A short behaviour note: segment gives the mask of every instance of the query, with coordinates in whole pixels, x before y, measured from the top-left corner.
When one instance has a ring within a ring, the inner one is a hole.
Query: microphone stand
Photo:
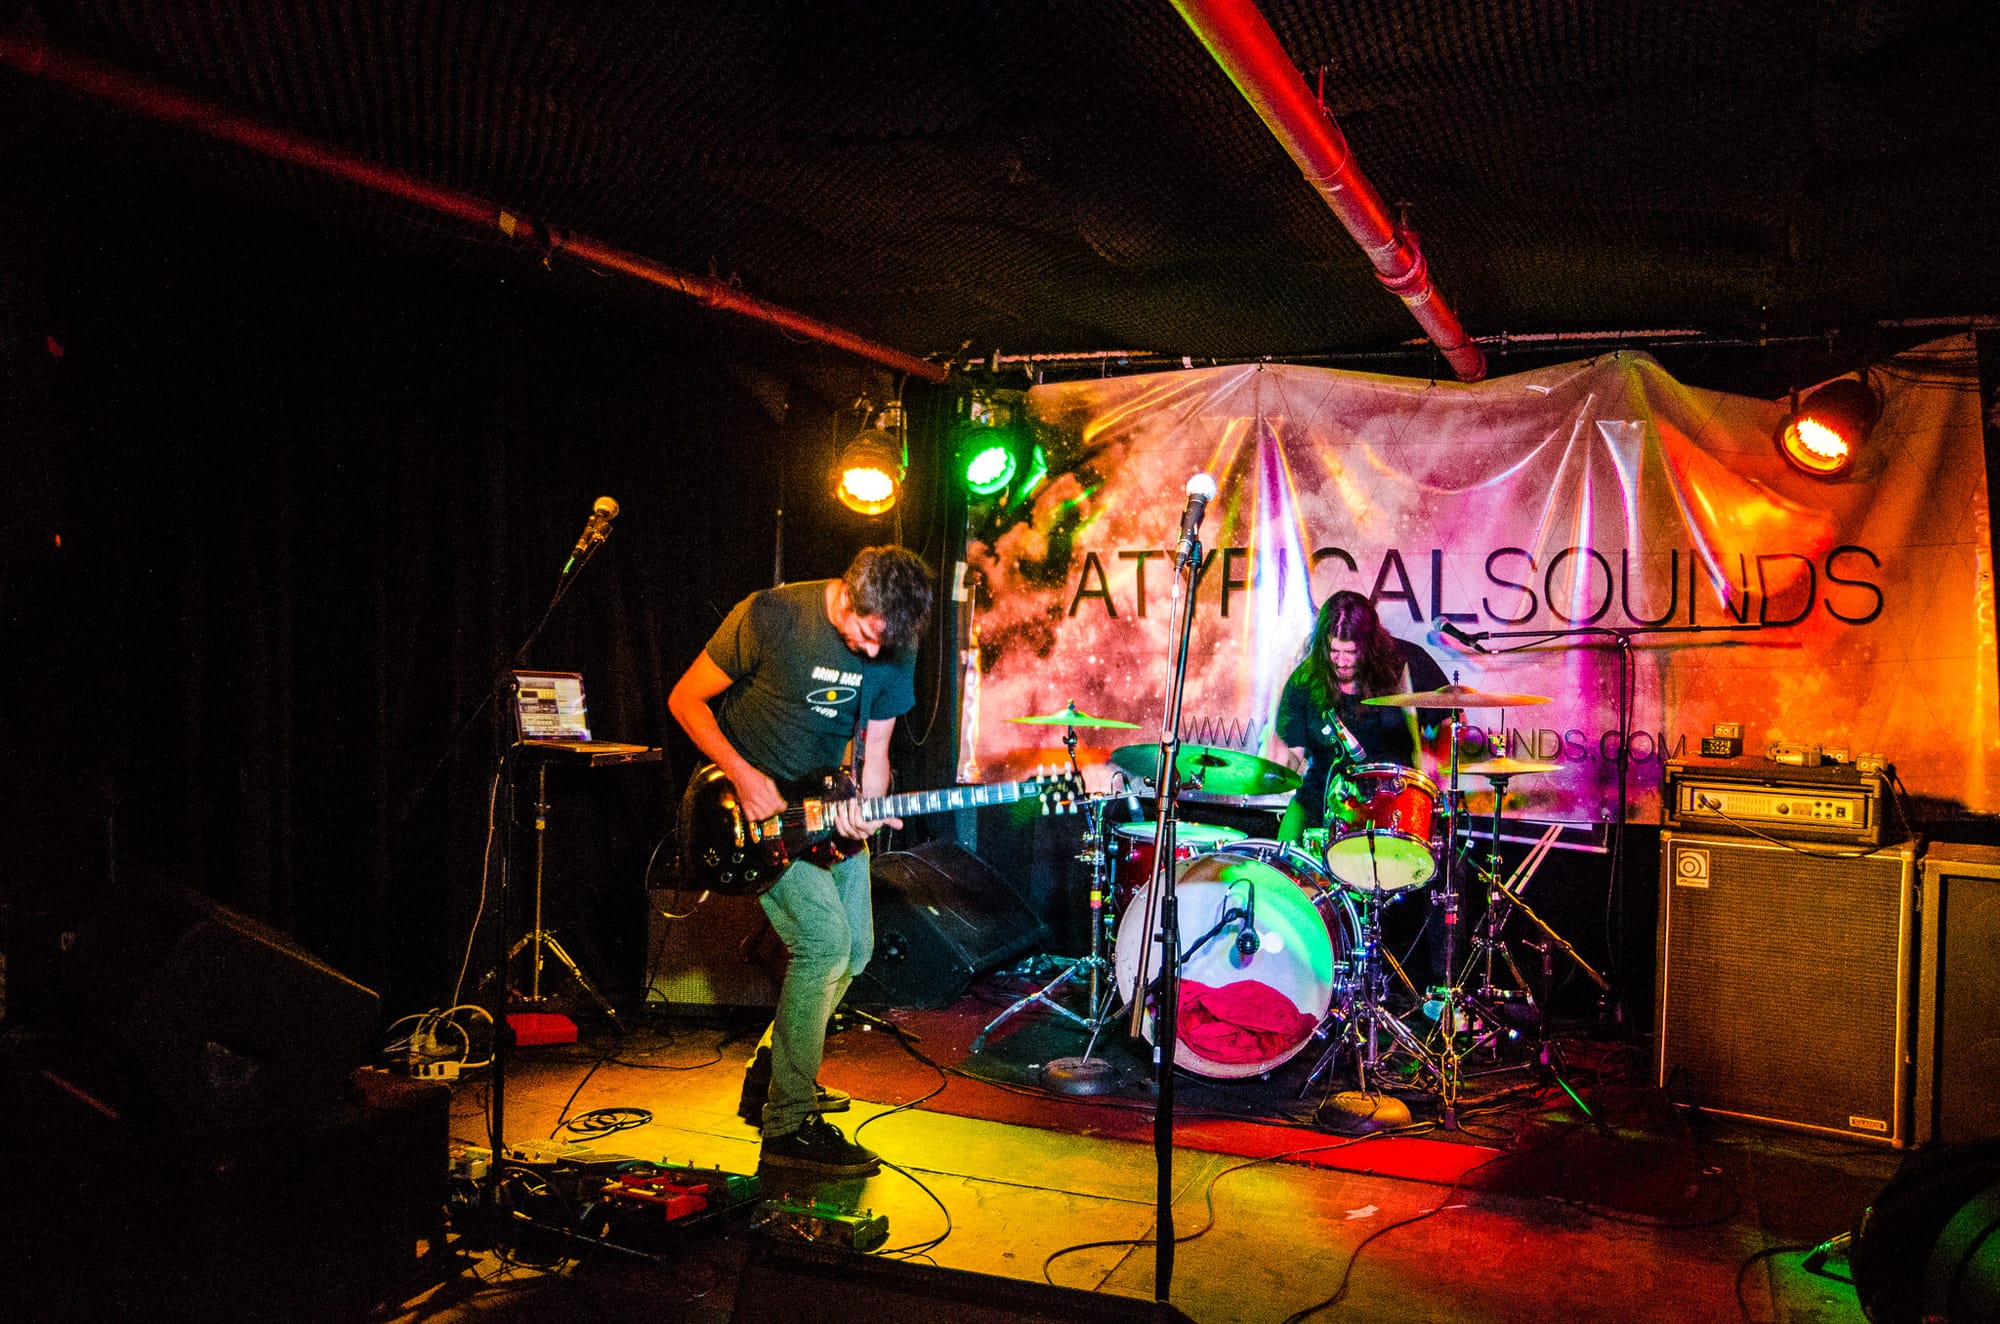
[[[492,911],[491,950],[494,958],[487,1009],[494,1033],[489,1094],[489,1142],[494,1178],[486,1189],[484,1203],[489,1213],[498,1213],[501,1183],[496,1176],[505,1155],[505,1077],[515,1038],[506,1016],[511,958],[506,921],[517,812],[514,775],[519,765],[517,739],[502,753],[500,770],[507,809],[503,822],[499,874]],[[558,585],[539,621],[512,655],[512,665],[501,673],[474,715],[489,703],[501,684],[512,680],[512,666],[519,666],[603,540],[599,538],[580,557],[573,554],[559,576]],[[475,916],[475,927],[482,917]]]
[[[1733,625],[1642,626],[1632,627],[1586,626],[1574,629],[1473,632],[1462,639],[1483,654],[1494,651],[1477,648],[1487,638],[1527,641],[1497,652],[1521,651],[1537,644],[1586,639],[1606,640],[1618,649],[1617,700],[1620,744],[1617,771],[1616,812],[1611,829],[1609,878],[1607,882],[1607,961],[1601,978],[1591,972],[1601,988],[1599,1023],[1621,1025],[1625,1020],[1622,986],[1617,975],[1623,964],[1617,947],[1622,940],[1625,829],[1629,806],[1629,746],[1636,684],[1631,655],[1634,638],[1647,635],[1693,635],[1761,632],[1764,625],[1737,624]]]
[[[1174,863],[1178,797],[1181,790],[1178,765],[1179,731],[1196,591],[1204,566],[1198,530],[1190,535],[1188,557],[1176,568],[1175,610],[1179,611],[1156,770],[1157,834],[1144,933],[1157,934],[1161,968],[1153,987],[1157,1101],[1154,1132],[1156,1167],[1156,1252],[1155,1301],[1165,1304],[1169,1300],[1175,1249],[1172,1198],[1173,1113],[1179,978],[1179,936]],[[1143,1037],[1148,988],[1148,963],[1155,944],[1144,941],[1133,986],[1130,1033],[1136,1038]]]

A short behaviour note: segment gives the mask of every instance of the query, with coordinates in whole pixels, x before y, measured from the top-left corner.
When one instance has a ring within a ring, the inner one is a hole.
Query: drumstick
[[[1525,885],[1553,847],[1562,830],[1562,824],[1550,824],[1544,834],[1509,879],[1507,885],[1509,889],[1518,892],[1524,889]]]

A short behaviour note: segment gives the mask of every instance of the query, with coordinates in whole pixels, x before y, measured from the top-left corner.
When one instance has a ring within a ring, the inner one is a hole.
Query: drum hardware
[[[1401,899],[1401,894],[1386,896],[1379,892],[1358,892],[1360,942],[1345,1005],[1334,1010],[1341,1021],[1341,1030],[1306,1077],[1299,1094],[1304,1098],[1328,1072],[1344,1047],[1353,1049],[1357,1088],[1332,1095],[1331,1101],[1350,1121],[1349,1130],[1366,1132],[1400,1128],[1413,1121],[1407,1104],[1371,1084],[1371,1077],[1381,1079],[1385,1037],[1409,1054],[1419,1067],[1421,1088],[1439,1091],[1444,1085],[1437,1060],[1416,1033],[1387,1008],[1390,971],[1414,996],[1415,986],[1382,942],[1381,912]]]
[[[1552,825],[1512,875],[1503,881],[1500,847],[1507,784],[1512,777],[1552,771],[1560,766],[1501,759],[1466,767],[1492,783],[1494,798],[1488,860],[1484,868],[1475,867],[1488,891],[1489,907],[1479,932],[1473,936],[1471,964],[1484,966],[1481,987],[1468,993],[1455,983],[1451,991],[1453,1001],[1490,1025],[1489,1034],[1497,1035],[1512,1027],[1492,1009],[1502,991],[1493,984],[1493,958],[1498,953],[1532,1011],[1537,1050],[1532,1066],[1537,1075],[1559,1086],[1593,1125],[1602,1131],[1604,1123],[1562,1073],[1560,1054],[1549,1033],[1554,951],[1560,949],[1606,994],[1610,983],[1528,905],[1522,894],[1559,835],[1560,825]],[[1506,944],[1504,927],[1517,911],[1538,930],[1542,938],[1526,943],[1541,955],[1541,997],[1535,997]]]
[[[1109,1016],[1112,985],[1105,977],[1112,971],[1103,949],[1105,884],[1110,871],[1105,814],[1106,805],[1121,796],[1087,798],[1083,849],[1076,858],[1090,864],[1090,951],[1086,957],[1068,962],[1053,980],[1016,1000],[983,1027],[971,1044],[971,1052],[979,1052],[995,1027],[1033,1006],[1042,1006],[1090,1031],[1090,1040],[1082,1057],[1055,1059],[1044,1067],[1044,1081],[1050,1088],[1071,1094],[1105,1093],[1118,1087],[1114,1069],[1106,1061],[1090,1057],[1096,1038]],[[1082,785],[1082,773],[1076,759],[1077,727],[1132,727],[1136,724],[1089,716],[1077,709],[1072,701],[1056,714],[1008,720],[1024,724],[1053,725],[1060,719],[1065,727],[1063,742],[1077,785]],[[1087,981],[1087,1015],[1080,1015],[1059,1003],[1054,994],[1081,974]]]
[[[1552,702],[1547,696],[1481,691],[1458,684],[1455,676],[1453,683],[1437,690],[1363,698],[1363,704],[1406,709],[1452,709],[1449,779],[1445,797],[1446,819],[1444,867],[1437,871],[1443,883],[1433,900],[1443,911],[1443,967],[1447,980],[1457,980],[1459,901],[1458,835],[1465,811],[1460,777],[1468,766],[1461,761],[1465,709],[1532,706]],[[1466,1054],[1456,1042],[1467,1006],[1464,990],[1455,982],[1447,987],[1438,1019],[1435,1048],[1423,1041],[1405,1045],[1434,1084],[1440,1107],[1439,1125],[1455,1130],[1461,1078],[1460,1064]],[[1364,1084],[1358,1094],[1339,1096],[1346,1111],[1372,1119],[1377,1116],[1378,1097],[1367,1090],[1363,1069],[1356,1065]],[[1384,1020],[1376,991],[1371,985],[1369,1004],[1363,1009],[1372,1026]],[[1417,1039],[1399,1018],[1387,1017],[1392,1037]],[[1499,814],[1503,785],[1496,793],[1496,861]],[[1375,833],[1366,833],[1365,844],[1373,848]],[[1377,861],[1370,859],[1371,874]]]

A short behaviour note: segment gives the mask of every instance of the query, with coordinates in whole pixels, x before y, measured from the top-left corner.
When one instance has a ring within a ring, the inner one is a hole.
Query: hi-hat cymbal
[[[1550,697],[1524,694],[1486,692],[1458,685],[1450,685],[1437,690],[1379,696],[1362,700],[1365,705],[1403,708],[1442,709],[1465,708],[1508,708],[1546,704],[1553,701]]]
[[[1182,744],[1176,761],[1182,780],[1200,779],[1200,790],[1211,795],[1240,796],[1283,793],[1296,790],[1302,781],[1299,774],[1281,765],[1251,754],[1229,748]],[[1111,760],[1130,775],[1157,781],[1158,745],[1134,744],[1113,750]]]
[[[1510,757],[1500,758],[1467,764],[1460,766],[1460,772],[1464,774],[1494,778],[1554,772],[1561,769],[1560,763],[1517,760]]]
[[[1046,715],[1010,718],[1005,720],[1019,724],[1046,725],[1104,728],[1137,729],[1139,724],[1110,718],[1096,717],[1081,711],[1072,702],[1060,711]]]

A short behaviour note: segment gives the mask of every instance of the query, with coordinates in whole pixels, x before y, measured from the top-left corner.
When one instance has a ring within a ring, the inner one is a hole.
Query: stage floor
[[[1804,1249],[1844,1229],[1895,1171],[1900,1154],[1813,1136],[1688,1117],[1645,1088],[1639,1049],[1571,1041],[1566,1073],[1605,1124],[1592,1127],[1559,1090],[1520,1074],[1492,1078],[1454,1129],[1357,1139],[1313,1126],[1315,1098],[1288,1109],[1308,1062],[1263,1082],[1180,1081],[1172,1185],[1176,1248],[1168,1300],[1201,1324],[1283,1320],[1340,1296],[1308,1317],[1403,1321],[1776,1321],[1845,1324],[1863,1319],[1851,1285],[1803,1270]],[[988,985],[943,1011],[881,1013],[922,1036],[915,1048],[949,1071],[925,1065],[887,1033],[854,1025],[832,1037],[823,1082],[853,1091],[853,1110],[830,1119],[895,1165],[868,1179],[764,1188],[888,1218],[886,1249],[954,1269],[1152,1301],[1157,1170],[1145,1081],[1105,1101],[1039,1096],[1004,1077],[1023,1072],[1022,1046],[1073,1054],[1082,1042],[1038,1012],[975,1058],[964,1047],[1008,993]],[[588,1028],[582,1044],[521,1050],[505,1078],[504,1113],[509,1142],[556,1134],[560,1120],[596,1109],[645,1109],[644,1125],[586,1141],[601,1150],[752,1174],[759,1136],[735,1117],[742,1066],[760,1028],[650,1010],[622,1034]],[[390,1313],[399,1320],[542,1318],[559,1309],[601,1318],[728,1320],[745,1257],[764,1237],[737,1216],[642,1247],[647,1256],[549,1243],[474,1250],[454,1278],[420,1288]],[[453,1143],[483,1145],[491,1087],[481,1074],[456,1088]],[[944,1094],[892,1112],[944,1084]]]

